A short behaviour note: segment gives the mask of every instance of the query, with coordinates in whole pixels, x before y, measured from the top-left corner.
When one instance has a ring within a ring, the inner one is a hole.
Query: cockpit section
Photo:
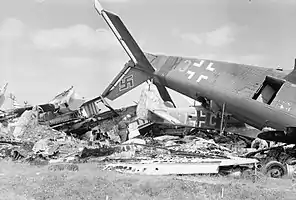
[[[263,103],[270,105],[272,103],[276,96],[279,91],[283,85],[284,84],[284,80],[278,79],[268,76],[267,75],[265,79],[258,89],[254,95],[252,99],[256,100]]]

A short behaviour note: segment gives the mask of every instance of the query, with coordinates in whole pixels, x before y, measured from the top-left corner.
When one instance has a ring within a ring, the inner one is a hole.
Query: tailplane
[[[113,80],[105,90],[102,94],[102,97],[106,97],[110,100],[114,100],[122,95],[135,88],[144,82],[150,79],[152,76],[135,67],[133,63],[129,61],[120,72]]]

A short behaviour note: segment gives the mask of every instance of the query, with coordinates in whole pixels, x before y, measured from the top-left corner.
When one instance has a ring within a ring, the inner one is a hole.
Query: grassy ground
[[[79,165],[79,171],[75,172],[67,171],[49,171],[47,166],[42,167],[38,167],[1,161],[0,164],[0,199],[14,200],[53,199],[105,199],[157,199],[161,200],[166,199],[192,199],[196,200],[201,199],[211,199],[215,200],[220,199],[230,200],[243,199],[257,199],[255,200],[266,199],[270,200],[277,199],[295,199],[296,193],[296,188],[294,189],[291,180],[282,180],[262,179],[253,184],[251,180],[241,179],[236,179],[228,177],[192,176],[150,176],[130,175],[107,171],[103,171],[97,164],[91,163]]]

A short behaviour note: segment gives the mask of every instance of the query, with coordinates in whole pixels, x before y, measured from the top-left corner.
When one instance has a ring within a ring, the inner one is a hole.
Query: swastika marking
[[[134,83],[133,74],[130,75],[125,77],[119,82],[119,91],[124,91],[133,87],[134,87]]]

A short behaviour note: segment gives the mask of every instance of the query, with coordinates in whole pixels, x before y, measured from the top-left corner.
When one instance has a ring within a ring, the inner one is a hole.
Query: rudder
[[[103,18],[116,37],[119,42],[130,58],[131,60],[121,71],[113,80],[103,93],[102,96],[107,98],[113,100],[133,89],[147,80],[152,78],[154,74],[155,70],[148,60],[144,53],[138,45],[118,15],[114,14],[103,9],[103,8],[98,0],[95,0],[94,6],[97,11]]]
[[[103,18],[116,37],[123,48],[134,63],[139,68],[147,73],[153,73],[155,70],[147,59],[144,53],[138,45],[118,15],[115,14],[105,10],[103,8],[98,0],[95,0],[95,8],[97,11]]]

